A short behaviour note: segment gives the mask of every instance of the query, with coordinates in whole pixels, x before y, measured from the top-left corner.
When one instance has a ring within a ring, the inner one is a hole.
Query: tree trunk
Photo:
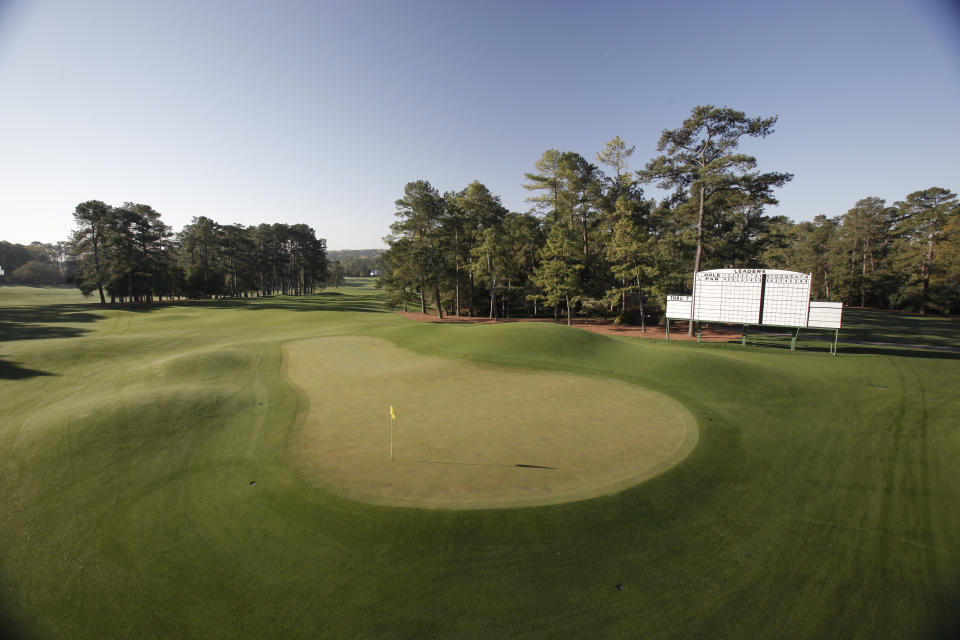
[[[507,290],[506,297],[504,301],[504,317],[509,319],[510,315],[510,310],[509,305],[511,289],[511,279],[512,278],[508,277],[507,286]]]
[[[457,260],[456,267],[455,299],[455,304],[454,315],[458,317],[460,316],[460,269],[459,260]]]
[[[100,298],[100,303],[105,305],[106,303],[103,289],[98,249],[98,238],[94,233],[92,240],[93,244],[95,268],[97,281],[98,290]]]
[[[642,292],[639,274],[639,272],[637,276],[638,296],[638,300],[640,312],[641,324],[641,329],[642,333],[645,333],[645,317]]]
[[[488,254],[487,258],[488,262],[488,269],[490,276],[490,300],[489,319],[496,319],[495,289],[495,280],[493,266],[492,255]]]
[[[420,299],[421,313],[426,314],[425,300],[422,288],[421,289],[420,293],[419,291]]]
[[[932,231],[929,238],[929,245],[923,266],[922,275],[921,291],[920,312],[925,315],[927,310],[928,293],[929,283],[934,255],[934,234]]]
[[[439,284],[435,282],[434,287],[435,298],[437,315],[439,319],[443,319],[443,314],[441,302],[441,298],[439,290]]]
[[[584,265],[586,265],[588,261],[589,250],[588,233],[588,228],[587,213],[585,210],[581,217],[583,229],[584,257]]]
[[[860,288],[861,299],[860,304],[861,308],[865,306],[865,297],[867,262],[866,247],[863,252],[862,261],[862,270]]]
[[[570,326],[572,325],[571,314],[569,295],[566,291],[565,294],[566,307],[567,321],[567,325]]]
[[[472,269],[469,272],[469,289],[468,294],[469,302],[468,313],[468,317],[473,317],[473,307],[475,299],[474,297],[475,293],[475,286],[474,275]]]
[[[694,336],[694,320],[693,315],[695,308],[695,301],[693,297],[696,293],[695,285],[696,281],[696,275],[700,270],[702,261],[704,233],[705,199],[705,186],[700,186],[700,197],[698,223],[697,229],[698,233],[697,238],[697,249],[696,253],[694,274],[691,292],[692,293],[691,318],[688,329],[688,337]]]

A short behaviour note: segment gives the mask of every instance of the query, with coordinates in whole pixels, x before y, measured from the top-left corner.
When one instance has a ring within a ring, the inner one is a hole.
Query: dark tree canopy
[[[111,206],[93,199],[78,205],[74,213],[77,229],[64,249],[76,266],[73,281],[86,294],[97,290],[102,304],[109,295],[111,302],[148,302],[165,297],[212,298],[269,295],[277,293],[299,295],[313,292],[327,283],[329,266],[326,257],[326,243],[308,225],[264,224],[257,226],[223,225],[205,216],[196,217],[176,235],[161,219],[161,214],[146,204],[127,202],[120,206]]]

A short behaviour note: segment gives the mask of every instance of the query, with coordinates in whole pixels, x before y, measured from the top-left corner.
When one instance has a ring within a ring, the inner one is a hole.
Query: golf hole
[[[419,355],[377,338],[337,337],[305,340],[287,344],[284,349],[285,375],[300,394],[300,410],[290,453],[303,474],[314,483],[344,497],[377,504],[450,509],[518,507],[560,503],[591,498],[622,490],[668,470],[692,451],[698,438],[695,419],[684,407],[671,398],[639,386],[603,378],[562,373],[484,366],[472,362]],[[390,407],[395,407],[396,420],[391,420]]]

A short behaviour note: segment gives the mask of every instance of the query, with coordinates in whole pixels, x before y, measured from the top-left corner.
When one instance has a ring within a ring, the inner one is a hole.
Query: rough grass
[[[0,608],[10,635],[26,638],[263,637],[399,638],[566,637],[920,637],[947,628],[960,594],[960,443],[958,354],[843,344],[836,359],[821,351],[616,339],[564,327],[527,323],[487,326],[417,324],[380,312],[377,293],[353,281],[352,286],[307,298],[105,309],[90,304],[14,305],[0,309],[0,449],[4,497],[0,504]],[[289,443],[298,407],[298,395],[282,378],[282,344],[332,334],[375,336],[424,355],[627,381],[665,393],[685,405],[698,419],[701,438],[695,450],[672,470],[632,489],[587,501],[524,509],[459,511],[380,507],[349,501],[314,486],[290,462]],[[887,315],[882,341],[917,342],[918,320]],[[960,346],[955,324],[936,324],[936,345]],[[850,312],[845,321],[869,336],[870,317]],[[10,305],[9,288],[2,288],[0,303]]]

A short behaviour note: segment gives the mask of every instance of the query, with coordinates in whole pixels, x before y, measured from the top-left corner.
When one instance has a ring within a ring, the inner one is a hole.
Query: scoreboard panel
[[[694,295],[667,295],[666,317],[670,319],[690,320],[692,306],[693,320],[699,322],[720,322],[734,324],[797,327],[839,328],[842,314],[842,303],[823,303],[810,301],[812,278],[810,274],[781,270],[755,269],[717,269],[695,273]]]
[[[695,282],[694,295],[695,317],[698,321],[726,322],[740,324],[759,324],[762,276],[761,270],[738,270],[726,269],[698,272]]]
[[[810,299],[811,275],[793,272],[775,271],[766,273],[763,291],[763,300],[761,324],[797,327],[806,326]]]

